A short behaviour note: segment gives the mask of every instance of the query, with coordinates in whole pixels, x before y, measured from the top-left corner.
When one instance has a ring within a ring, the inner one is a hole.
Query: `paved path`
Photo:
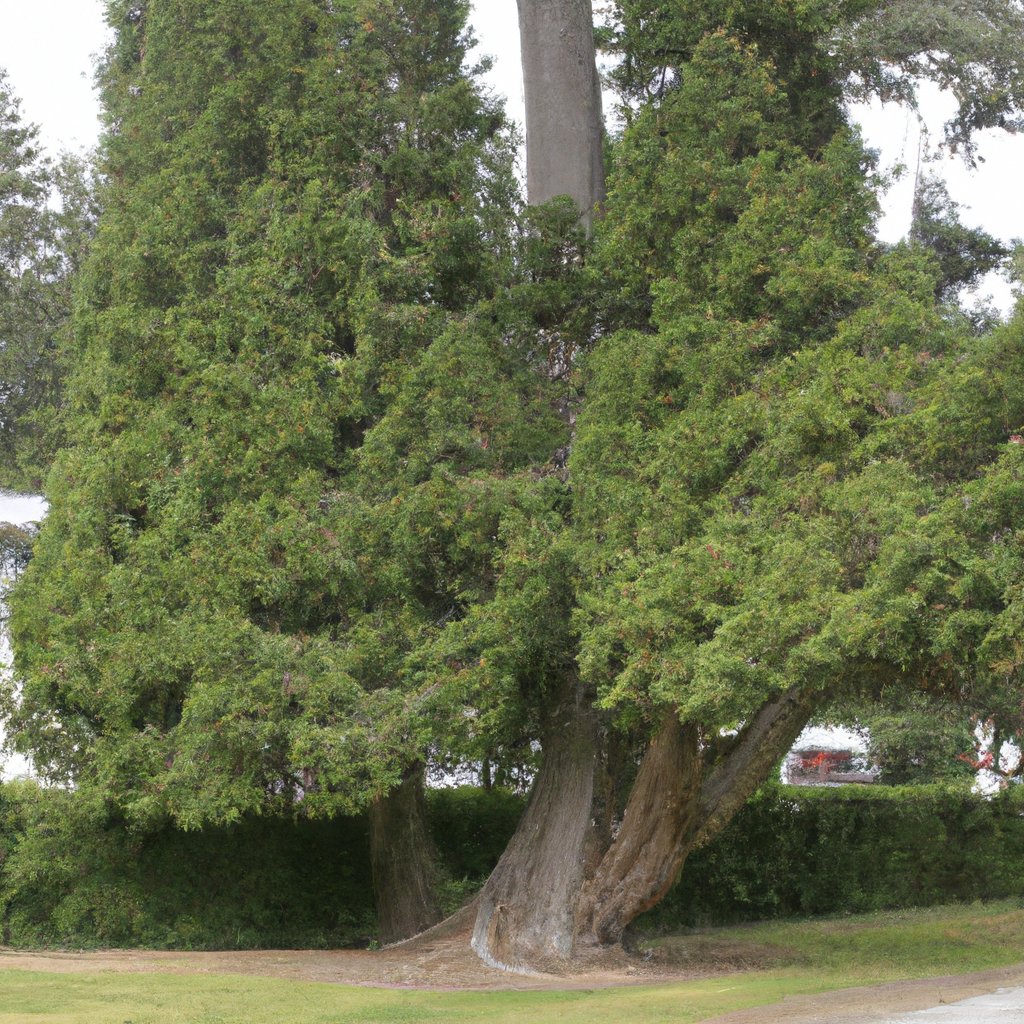
[[[994,993],[892,1018],[890,1024],[1024,1024],[1024,988],[1001,989]]]

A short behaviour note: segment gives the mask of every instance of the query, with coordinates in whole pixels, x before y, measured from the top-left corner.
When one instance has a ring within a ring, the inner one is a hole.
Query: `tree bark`
[[[574,946],[574,909],[582,884],[594,793],[596,722],[590,700],[575,679],[568,680],[547,725],[543,742],[543,759],[528,805],[513,837],[480,894],[471,947],[487,964],[511,971],[556,967],[572,955]]]
[[[560,195],[569,195],[581,210],[581,220],[589,234],[597,209],[604,199],[603,132],[600,82],[596,64],[591,0],[518,0],[526,114],[528,203],[535,206]]]
[[[381,942],[386,944],[406,939],[423,931],[440,920],[440,908],[436,893],[436,855],[427,825],[423,773],[423,765],[415,765],[406,775],[400,784],[389,793],[374,800],[369,811],[371,864],[375,899]]]
[[[674,709],[667,711],[660,729],[648,747],[630,795],[616,838],[584,886],[576,911],[575,934],[578,946],[608,945],[619,941],[626,926],[637,916],[661,900],[677,880],[689,848],[685,840],[692,833],[699,808],[701,765],[698,730],[694,725],[682,726]]]
[[[575,675],[568,675],[554,702],[542,736],[543,758],[529,802],[517,830],[479,896],[471,946],[486,963],[511,971],[558,967],[572,956],[576,941],[576,907],[587,872],[602,860],[611,838],[609,787],[595,784],[601,744],[592,694],[586,692]],[[603,137],[600,84],[596,66],[591,0],[518,0],[526,114],[528,202],[533,206],[566,194],[576,203],[588,234],[604,198]]]
[[[813,694],[794,688],[767,701],[732,741],[727,751],[709,766],[710,746],[703,743],[699,725],[680,722],[675,709],[667,709],[659,728],[645,750],[619,826],[611,842],[602,841],[607,797],[595,783],[601,756],[598,717],[578,681],[566,689],[546,733],[543,762],[527,810],[504,855],[479,896],[472,946],[486,962],[511,971],[556,970],[587,950],[619,943],[628,924],[663,898],[677,880],[690,852],[710,839],[731,820],[790,747],[814,709]]]
[[[718,761],[702,786],[700,797],[699,828],[692,841],[693,846],[704,845],[724,828],[766,779],[773,768],[792,746],[810,718],[817,703],[815,693],[794,687],[768,700],[740,732],[728,754]]]

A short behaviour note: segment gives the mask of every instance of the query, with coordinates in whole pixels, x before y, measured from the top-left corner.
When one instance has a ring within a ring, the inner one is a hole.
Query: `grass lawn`
[[[693,967],[715,965],[734,968],[734,972],[700,981],[592,991],[452,993],[383,990],[224,975],[49,974],[13,970],[0,972],[0,1024],[321,1024],[376,1024],[382,1022],[495,1022],[499,1024],[613,1024],[671,1021],[685,1024],[736,1009],[775,1002],[787,995],[817,993],[844,987],[1009,966],[1024,960],[1024,910],[1015,902],[715,930],[659,939],[650,944],[654,955]]]

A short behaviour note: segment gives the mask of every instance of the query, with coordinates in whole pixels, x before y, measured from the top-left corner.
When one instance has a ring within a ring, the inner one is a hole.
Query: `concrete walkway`
[[[907,1014],[893,1018],[888,1024],[1024,1024],[1024,988],[1001,989],[994,993]]]

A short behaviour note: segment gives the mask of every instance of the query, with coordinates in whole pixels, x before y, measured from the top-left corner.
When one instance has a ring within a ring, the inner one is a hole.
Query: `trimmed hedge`
[[[0,917],[4,942],[12,945],[141,946],[156,948],[321,948],[366,945],[375,935],[365,821],[361,817],[323,821],[253,819],[229,827],[185,833],[171,827],[140,836],[127,831],[101,799],[22,783],[0,786]],[[820,789],[768,785],[714,843],[690,856],[678,887],[636,926],[645,930],[783,917],[918,906],[1024,894],[1024,793],[1012,791],[989,802],[959,789],[936,787],[852,787]],[[506,791],[465,788],[429,792],[431,824],[445,871],[445,902],[451,910],[476,889],[497,861],[522,811],[524,799]]]
[[[367,943],[375,932],[365,822],[359,819],[291,822],[279,819],[250,819],[228,827],[186,833],[172,827],[142,835],[126,830],[101,799],[22,784],[0,788],[0,807],[8,806],[7,822],[16,817],[19,834],[2,866],[0,889],[4,942],[12,945],[139,946],[154,948],[325,948]]]
[[[733,923],[779,917],[865,912],[1024,895],[1024,791],[1011,790],[991,800],[979,797],[960,786],[852,786],[825,788],[772,785],[764,787],[713,844],[690,855],[678,884],[664,901],[636,924],[642,928],[672,929],[681,926]]]
[[[366,947],[376,936],[366,820],[362,817],[322,820],[255,818],[226,827],[187,832],[168,826],[153,833],[135,834],[126,829],[103,800],[84,793],[42,789],[31,783],[0,784],[0,917],[3,943],[18,946],[130,946],[201,949]],[[479,887],[498,859],[522,812],[523,799],[508,792],[468,788],[428,792],[431,826],[443,860],[443,902],[452,911]]]

